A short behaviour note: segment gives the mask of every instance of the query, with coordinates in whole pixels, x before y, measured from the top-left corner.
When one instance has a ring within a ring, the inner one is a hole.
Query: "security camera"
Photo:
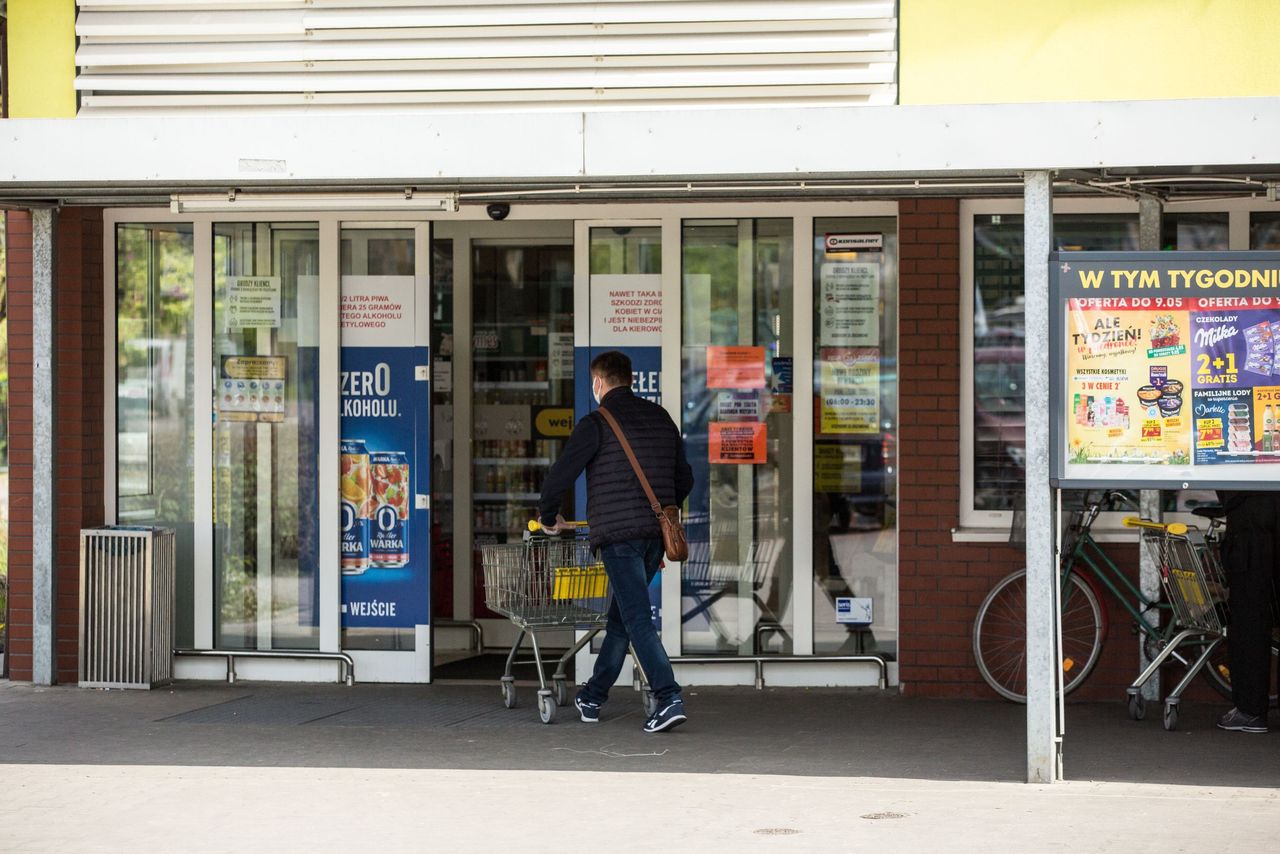
[[[509,215],[510,209],[510,205],[505,203],[495,203],[487,205],[486,210],[487,214],[492,220],[499,221],[503,220]]]

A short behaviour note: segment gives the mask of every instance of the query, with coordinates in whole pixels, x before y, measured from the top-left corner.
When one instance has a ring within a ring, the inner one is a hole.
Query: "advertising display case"
[[[1053,481],[1057,487],[1088,487],[1270,489],[1280,478],[1280,252],[1058,252],[1050,257]]]

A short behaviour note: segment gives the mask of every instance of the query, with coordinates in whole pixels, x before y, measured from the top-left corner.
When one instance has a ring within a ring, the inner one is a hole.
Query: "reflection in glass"
[[[974,509],[994,511],[1011,510],[1023,487],[1025,463],[1024,378],[1024,333],[1023,216],[998,214],[974,216],[973,256],[974,270],[973,386],[974,398]],[[1136,250],[1138,245],[1138,222],[1136,214],[1110,215],[1056,215],[1053,220],[1055,250]],[[1043,346],[1044,342],[1033,342],[1033,346]]]
[[[1203,213],[1165,213],[1162,218],[1161,249],[1166,250],[1189,251],[1225,251],[1229,249],[1229,215],[1225,212],[1207,212]]]
[[[794,636],[792,526],[793,483],[790,372],[793,357],[793,226],[790,219],[685,221],[682,236],[683,309],[682,352],[682,428],[696,483],[685,513],[691,556],[682,566],[682,650],[687,653],[792,652]]]
[[[592,227],[590,235],[590,274],[595,275],[661,274],[661,229],[656,227],[621,227]]]
[[[819,654],[879,652],[891,657],[897,653],[898,624],[897,541],[897,469],[896,464],[898,315],[896,222],[891,219],[815,219],[813,243],[815,424],[814,457],[814,649]],[[846,251],[851,238],[828,246],[827,235],[856,236],[864,249]]]
[[[319,639],[318,600],[318,299],[319,243],[315,224],[219,223],[213,229],[215,424],[215,611],[216,643],[232,648],[317,648]]]
[[[1250,217],[1250,250],[1280,250],[1280,212],[1251,212]]]
[[[193,233],[191,224],[121,224],[115,229],[116,255],[117,514],[119,523],[172,527],[177,536],[176,644],[186,647],[194,646],[193,584],[194,542],[194,422],[192,393],[194,381],[194,270]]]

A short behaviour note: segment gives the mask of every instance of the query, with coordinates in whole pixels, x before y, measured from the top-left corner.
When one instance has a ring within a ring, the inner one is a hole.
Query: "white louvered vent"
[[[77,83],[83,115],[133,115],[151,113],[395,110],[562,110],[791,104],[893,104],[897,96],[897,26],[894,0],[419,0],[79,0]]]

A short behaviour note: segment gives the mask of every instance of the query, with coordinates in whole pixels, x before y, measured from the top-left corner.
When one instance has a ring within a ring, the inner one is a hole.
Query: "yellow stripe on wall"
[[[74,87],[75,71],[75,0],[8,0],[7,7],[8,18],[9,114],[11,118],[41,118],[72,117],[76,116],[77,100]]]
[[[963,0],[900,0],[900,104],[993,103],[1280,96],[1280,3],[1275,0]]]

